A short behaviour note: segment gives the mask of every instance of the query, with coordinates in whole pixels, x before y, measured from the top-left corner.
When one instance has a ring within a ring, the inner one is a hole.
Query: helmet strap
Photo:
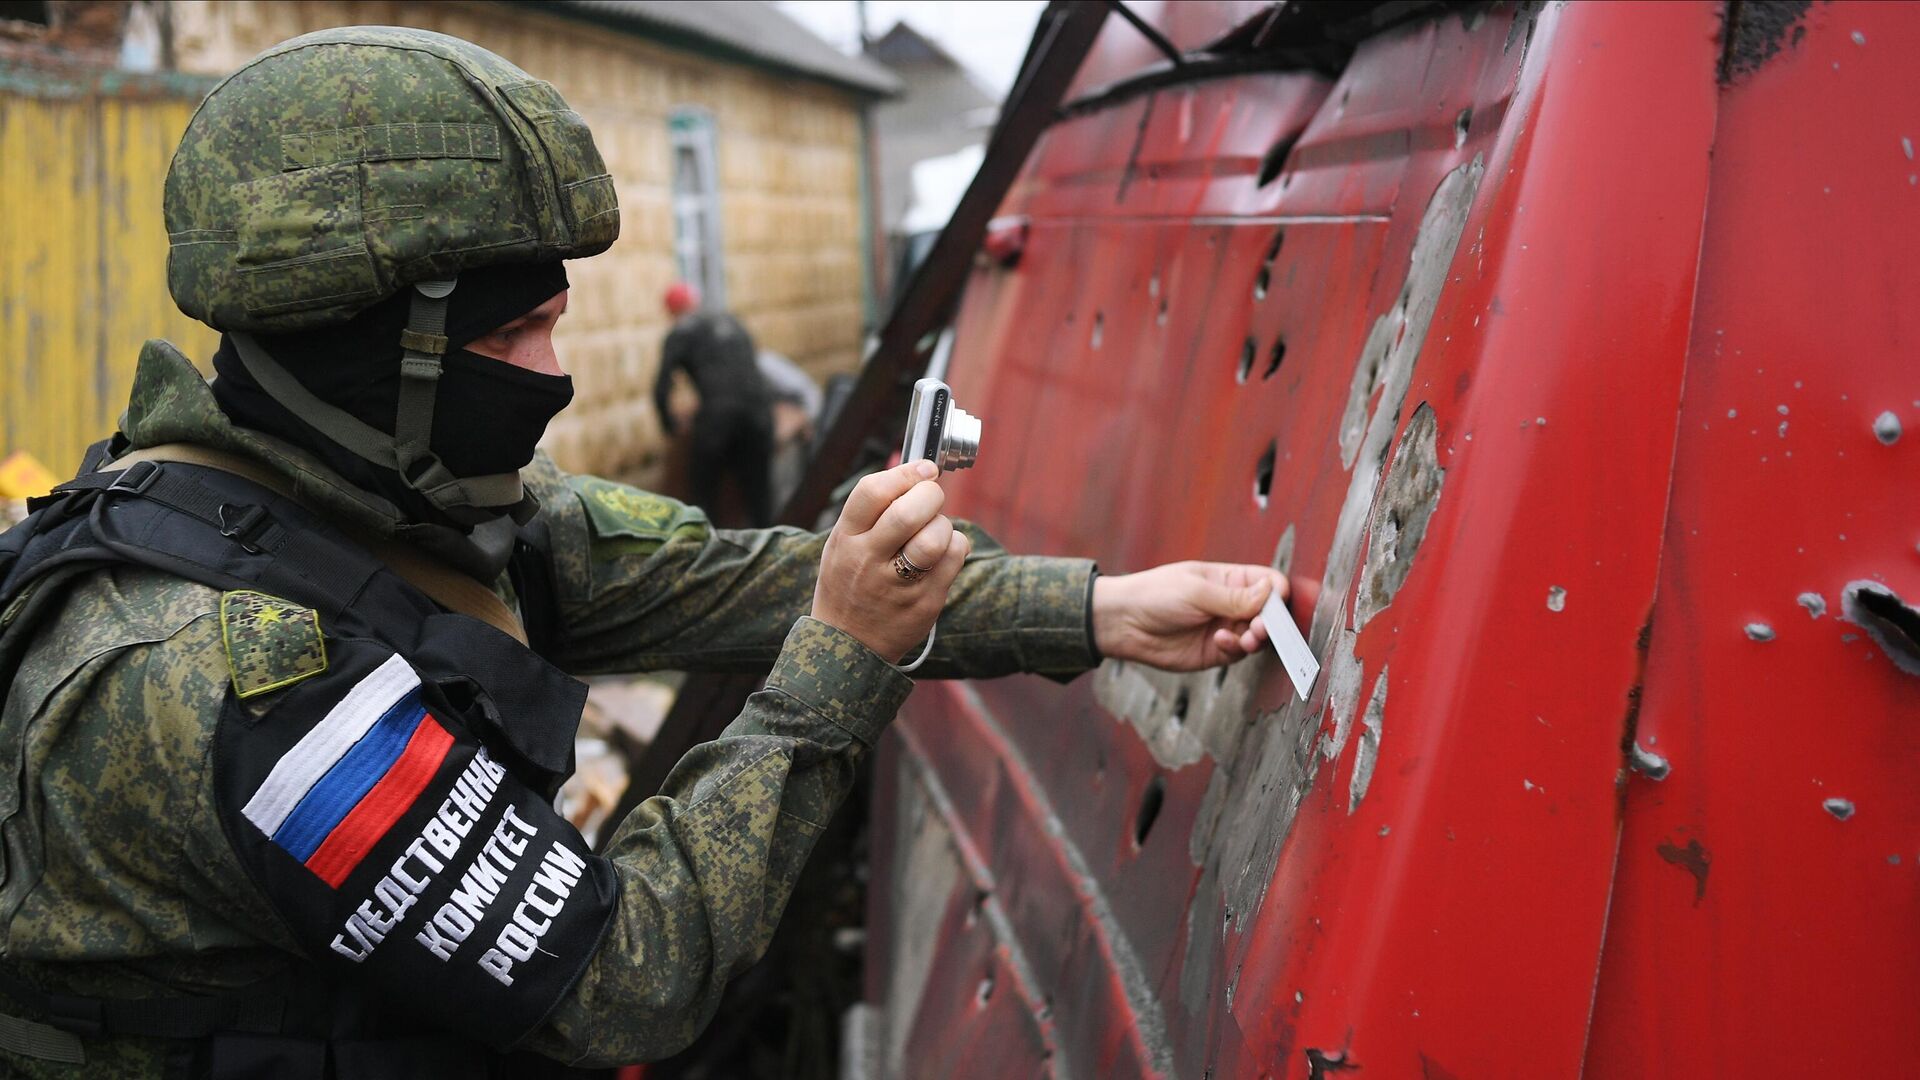
[[[442,371],[442,358],[449,344],[445,334],[448,300],[457,284],[457,279],[416,282],[411,295],[408,326],[401,333],[402,354],[400,383],[394,431],[394,452],[399,472],[413,486],[414,477],[423,475],[440,464],[430,448],[435,406],[435,390]]]
[[[538,509],[538,501],[525,491],[517,472],[474,477],[457,477],[430,451],[436,392],[448,340],[445,334],[448,300],[458,281],[451,279],[416,283],[412,292],[408,325],[400,336],[403,352],[394,433],[391,437],[312,393],[247,334],[231,334],[244,367],[264,391],[326,437],[370,463],[390,469],[450,519],[463,526],[475,526],[504,514],[523,525]]]

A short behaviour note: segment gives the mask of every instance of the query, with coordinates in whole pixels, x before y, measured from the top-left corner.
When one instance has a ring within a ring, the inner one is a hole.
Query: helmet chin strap
[[[266,393],[340,446],[375,465],[391,469],[452,521],[470,527],[505,515],[524,525],[538,509],[537,501],[525,492],[517,472],[473,477],[456,477],[430,449],[437,386],[448,341],[445,330],[448,301],[457,279],[415,283],[411,297],[408,324],[401,334],[403,353],[394,435],[390,436],[313,394],[247,334],[230,334],[244,367]]]

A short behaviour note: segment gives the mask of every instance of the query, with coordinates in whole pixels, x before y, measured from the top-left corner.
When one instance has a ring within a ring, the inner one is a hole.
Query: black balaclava
[[[448,301],[446,333],[449,343],[436,391],[430,449],[455,476],[470,477],[513,472],[528,464],[549,421],[572,400],[572,378],[534,372],[466,350],[463,346],[524,315],[568,287],[562,262],[489,267],[463,272]],[[393,434],[400,386],[401,332],[407,326],[413,289],[409,288],[369,308],[345,324],[312,331],[257,337],[260,346],[313,394],[383,432]],[[278,436],[313,454],[348,481],[392,501],[411,522],[454,524],[393,470],[369,462],[320,433],[263,390],[249,374],[230,338],[224,335],[213,362],[217,376],[212,386],[220,407],[234,424]]]

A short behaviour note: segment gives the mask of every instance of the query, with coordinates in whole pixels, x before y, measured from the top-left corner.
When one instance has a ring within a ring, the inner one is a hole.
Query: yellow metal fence
[[[86,445],[110,433],[123,409],[141,342],[152,337],[167,337],[204,364],[218,337],[174,308],[165,283],[166,238],[161,211],[162,182],[172,151],[207,83],[199,79],[130,77],[108,73],[78,78],[0,67],[0,457],[24,449],[64,478],[75,470]]]

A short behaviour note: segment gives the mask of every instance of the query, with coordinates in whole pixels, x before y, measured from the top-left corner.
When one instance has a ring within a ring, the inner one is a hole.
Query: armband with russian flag
[[[228,701],[216,740],[215,780],[223,824],[240,859],[311,958],[432,1022],[504,1050],[532,1031],[581,975],[611,917],[617,892],[614,870],[547,801],[518,779],[469,732],[451,698],[401,656],[374,642],[329,640],[330,670],[290,688],[264,712]]]

